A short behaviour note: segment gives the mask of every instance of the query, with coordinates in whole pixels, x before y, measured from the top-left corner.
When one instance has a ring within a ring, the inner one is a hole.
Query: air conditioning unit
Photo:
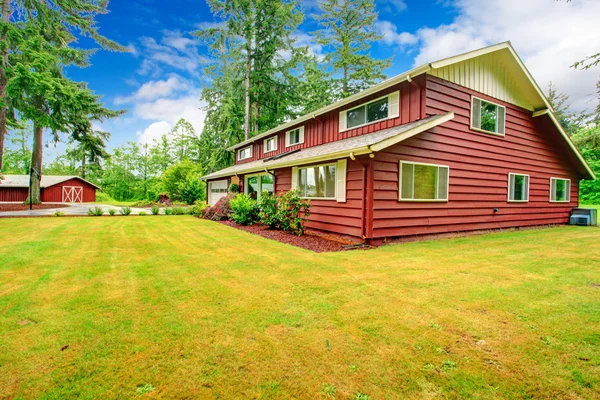
[[[575,208],[571,211],[570,222],[571,225],[590,226],[594,226],[598,225],[597,218],[597,209]]]

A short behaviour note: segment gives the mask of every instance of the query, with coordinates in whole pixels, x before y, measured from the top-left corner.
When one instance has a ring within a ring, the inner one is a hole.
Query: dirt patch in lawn
[[[22,211],[29,210],[29,204],[16,203],[4,204],[0,203],[0,212],[13,211]],[[58,204],[46,203],[42,204],[33,205],[34,210],[46,209],[61,208],[65,208],[69,206],[65,204]]]
[[[231,221],[218,221],[223,224],[270,239],[319,253],[326,252],[345,251],[359,248],[366,249],[370,246],[361,246],[357,243],[341,239],[336,240],[335,238],[326,237],[309,232],[301,236],[296,235],[291,233],[276,229],[272,229],[265,225],[260,224],[256,224],[248,226],[243,226]]]

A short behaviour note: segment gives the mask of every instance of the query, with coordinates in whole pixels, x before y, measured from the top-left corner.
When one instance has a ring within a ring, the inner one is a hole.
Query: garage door
[[[208,202],[211,207],[218,202],[218,200],[227,195],[227,180],[223,180],[221,181],[217,181],[209,182],[209,191]]]

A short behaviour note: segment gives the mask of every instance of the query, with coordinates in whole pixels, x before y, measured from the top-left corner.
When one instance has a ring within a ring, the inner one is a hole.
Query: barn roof
[[[369,134],[361,135],[312,147],[274,157],[236,165],[218,171],[203,177],[202,179],[211,179],[272,169],[324,161],[329,161],[338,158],[346,158],[350,152],[354,155],[368,154],[386,148],[450,120],[454,118],[454,113],[450,112],[444,114],[436,115],[410,123],[382,130]]]
[[[100,189],[100,187],[80,177],[76,176],[45,175],[43,175],[41,179],[41,183],[40,187],[44,188],[56,185],[63,182],[73,179],[77,179],[87,183],[90,185]],[[4,175],[5,180],[0,180],[0,187],[27,188],[29,187],[29,175]]]

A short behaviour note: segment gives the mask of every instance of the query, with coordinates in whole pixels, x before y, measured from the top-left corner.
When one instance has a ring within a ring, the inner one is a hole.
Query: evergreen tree
[[[369,53],[372,43],[381,39],[381,35],[376,32],[374,25],[377,18],[374,0],[324,0],[319,3],[323,14],[313,16],[322,27],[314,33],[318,43],[322,45],[326,50],[330,50],[325,59],[329,64],[337,78],[339,84],[337,97],[344,98],[360,91],[386,78],[383,70],[391,65],[391,59],[379,60],[373,58]]]
[[[569,95],[559,91],[550,81],[548,88],[547,98],[553,110],[556,117],[561,124],[566,133],[571,136],[580,130],[585,123],[586,119],[590,118],[588,113],[582,112],[578,113],[570,111]]]

